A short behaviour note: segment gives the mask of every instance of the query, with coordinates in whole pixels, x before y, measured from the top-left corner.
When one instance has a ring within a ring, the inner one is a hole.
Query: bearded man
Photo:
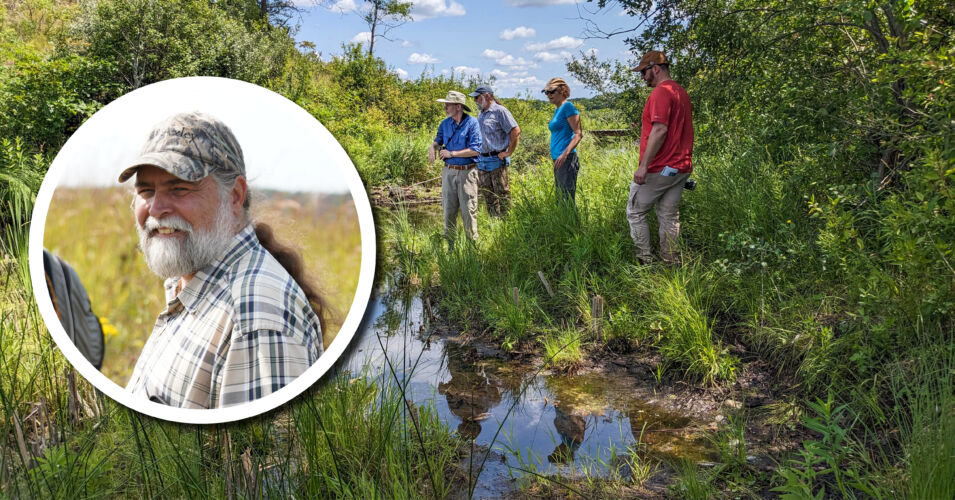
[[[639,164],[633,176],[626,213],[637,252],[637,259],[642,263],[649,263],[652,258],[647,214],[655,205],[658,222],[661,256],[665,263],[675,265],[680,264],[679,234],[680,230],[679,207],[685,183],[693,170],[692,155],[694,136],[692,117],[692,105],[686,90],[670,77],[669,67],[670,62],[662,52],[650,50],[646,53],[637,67],[632,70],[638,72],[645,83],[653,89],[648,98],[642,114]]]
[[[135,176],[135,192],[132,203],[142,251],[148,267],[164,281],[166,306],[160,314],[136,364],[126,390],[156,402],[182,408],[220,408],[249,402],[277,391],[308,369],[323,352],[324,303],[316,290],[303,276],[301,257],[274,241],[269,226],[251,221],[243,151],[229,127],[214,117],[194,112],[174,115],[152,129],[139,157],[118,176],[121,183]]]
[[[490,215],[497,217],[505,215],[510,207],[510,190],[507,170],[512,156],[519,141],[521,130],[510,111],[496,98],[490,86],[480,85],[470,95],[475,101],[481,111],[478,119],[481,129],[482,143],[478,163],[479,187],[484,197],[487,210]]]

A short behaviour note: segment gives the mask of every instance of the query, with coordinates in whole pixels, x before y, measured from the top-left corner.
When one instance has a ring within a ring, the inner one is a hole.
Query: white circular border
[[[376,241],[374,223],[370,203],[362,181],[347,154],[338,142],[319,121],[292,101],[272,91],[246,82],[216,77],[189,77],[159,82],[126,94],[107,105],[103,110],[123,103],[132,95],[146,91],[155,91],[157,86],[198,85],[228,85],[270,93],[294,107],[293,111],[304,115],[317,126],[315,133],[330,155],[334,155],[351,167],[340,172],[347,182],[358,216],[361,240],[361,262],[357,287],[353,302],[338,334],[332,344],[308,370],[282,389],[254,401],[232,407],[211,409],[187,409],[171,407],[134,396],[100,372],[86,359],[69,338],[58,318],[47,289],[42,258],[45,223],[54,191],[67,166],[61,156],[71,142],[66,143],[52,163],[39,189],[32,218],[29,240],[29,258],[31,279],[39,310],[54,340],[69,362],[92,384],[114,400],[137,411],[159,419],[192,424],[210,424],[230,422],[252,417],[277,408],[306,390],[327,372],[340,357],[355,335],[368,304],[372,288],[376,262]],[[96,120],[102,109],[86,121]]]

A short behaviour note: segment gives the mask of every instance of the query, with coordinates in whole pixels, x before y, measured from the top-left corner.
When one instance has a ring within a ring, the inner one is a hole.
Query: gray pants
[[[444,217],[444,236],[452,243],[455,237],[455,230],[458,212],[459,212],[467,234],[475,242],[478,236],[476,216],[478,204],[478,173],[476,168],[471,168],[467,170],[458,170],[444,166],[442,174],[442,197]]]
[[[637,258],[645,263],[652,259],[649,228],[646,216],[652,208],[656,205],[661,251],[661,256],[665,262],[678,263],[680,258],[679,245],[679,204],[682,196],[683,186],[690,174],[686,173],[668,177],[663,176],[659,173],[650,173],[646,175],[646,182],[642,186],[631,182],[630,193],[626,213],[630,228],[631,236],[637,248]]]
[[[554,171],[557,194],[558,198],[562,197],[566,197],[572,205],[574,204],[577,179],[580,166],[578,156],[576,152],[572,152],[568,156],[560,168]]]

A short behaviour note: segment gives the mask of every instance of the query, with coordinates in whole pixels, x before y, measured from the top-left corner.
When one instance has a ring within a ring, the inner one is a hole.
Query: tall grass
[[[896,416],[898,428],[902,431],[902,441],[904,449],[903,461],[907,483],[905,488],[909,498],[916,499],[945,498],[955,492],[955,349],[950,345],[933,343],[926,347],[937,352],[935,356],[928,356],[914,360],[910,366],[900,366],[893,375],[893,390],[898,408]]]
[[[697,264],[691,264],[686,267],[673,270],[643,270],[641,281],[645,286],[643,315],[648,327],[659,330],[656,346],[665,359],[681,365],[688,375],[708,385],[721,381],[733,380],[738,363],[736,358],[728,354],[714,334],[708,304],[713,288],[705,286],[713,280],[712,274],[700,272]]]
[[[343,497],[444,498],[458,477],[455,462],[461,445],[430,409],[411,406],[400,394],[377,381],[339,376],[320,384],[285,407],[240,423],[206,426],[166,423],[128,410],[99,393],[73,371],[54,345],[37,311],[29,278],[26,247],[26,226],[9,226],[1,249],[3,272],[0,282],[0,430],[7,438],[0,443],[0,496],[13,498],[162,497],[278,497],[339,498]]]
[[[448,318],[464,327],[488,331],[508,350],[547,331],[558,330],[561,338],[588,331],[596,318],[608,325],[608,331],[627,341],[652,338],[663,356],[691,377],[709,384],[733,379],[737,361],[726,353],[713,331],[714,311],[709,299],[721,285],[715,277],[721,272],[698,263],[690,270],[673,273],[639,269],[629,237],[624,212],[632,161],[632,150],[601,151],[588,142],[581,148],[591,155],[582,168],[576,208],[560,201],[555,192],[552,165],[545,160],[513,176],[513,207],[508,217],[497,220],[479,214],[479,240],[475,246],[467,243],[448,248],[433,244],[426,250],[410,253],[411,242],[420,241],[421,228],[412,228],[405,215],[399,215],[387,230],[398,265],[414,272],[418,268],[437,269],[439,304]],[[606,299],[606,311],[628,311],[624,316],[592,318],[591,304],[597,294]],[[543,347],[556,342],[548,335],[541,336]],[[579,350],[570,357],[579,360]],[[552,289],[548,293],[544,280]]]
[[[419,182],[440,175],[440,161],[433,164],[428,164],[427,151],[432,142],[433,136],[426,133],[407,134],[393,133],[381,137],[373,149],[370,159],[371,165],[369,172],[375,172],[373,177],[366,177],[366,182],[373,184],[395,184],[404,185]]]

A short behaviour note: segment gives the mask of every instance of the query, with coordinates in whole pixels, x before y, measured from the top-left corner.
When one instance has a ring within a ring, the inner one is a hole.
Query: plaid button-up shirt
[[[233,244],[221,259],[201,270],[176,294],[178,277],[165,281],[166,309],[159,314],[153,331],[143,349],[127,387],[133,393],[170,406],[188,408],[211,408],[231,406],[255,400],[283,387],[310,367],[323,352],[322,335],[319,320],[299,286],[257,239],[250,224],[235,236]]]

